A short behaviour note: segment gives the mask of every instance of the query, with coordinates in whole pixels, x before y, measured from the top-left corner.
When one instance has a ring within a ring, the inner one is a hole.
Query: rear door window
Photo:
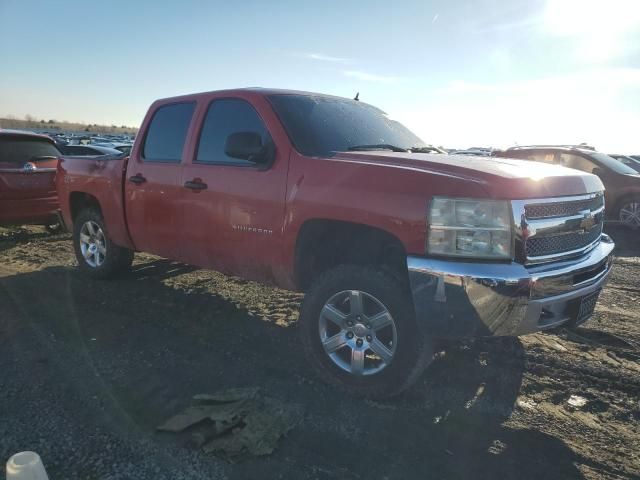
[[[561,153],[560,156],[560,164],[566,167],[575,169],[590,173],[592,173],[594,169],[598,167],[595,163],[582,156],[574,154],[568,153]]]
[[[59,150],[51,143],[45,140],[35,138],[4,137],[0,137],[0,163],[21,166],[28,162],[37,162],[40,157],[60,156]]]
[[[530,152],[525,155],[526,159],[534,161],[552,164],[557,163],[556,153],[552,152]]]
[[[191,102],[189,103],[179,103],[161,106],[154,114],[148,128],[143,149],[143,157],[146,162],[156,162],[179,163],[181,160],[186,137],[195,107],[195,103]]]
[[[234,98],[229,98],[212,101],[203,124],[196,156],[196,163],[223,164],[245,166],[256,166],[253,161],[230,157],[225,152],[225,143],[230,134],[242,132],[256,132],[262,137],[262,144],[265,145],[271,142],[271,138],[264,123],[256,111],[247,101]]]

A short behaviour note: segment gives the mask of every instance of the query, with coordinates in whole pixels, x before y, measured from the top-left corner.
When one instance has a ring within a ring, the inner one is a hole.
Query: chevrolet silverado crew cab
[[[327,381],[364,396],[390,396],[408,387],[430,362],[436,340],[488,336],[515,336],[587,320],[610,271],[614,243],[602,232],[604,204],[603,185],[597,176],[565,167],[521,160],[422,153],[430,150],[417,136],[373,106],[355,100],[304,92],[258,89],[240,89],[188,95],[156,101],[149,109],[129,158],[61,159],[57,184],[64,220],[73,227],[73,240],[80,269],[95,278],[110,277],[130,267],[134,251],[144,251],[183,262],[306,293],[299,321],[300,342],[312,366]]]

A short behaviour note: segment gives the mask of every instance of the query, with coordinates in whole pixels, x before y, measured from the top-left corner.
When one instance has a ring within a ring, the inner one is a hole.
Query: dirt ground
[[[319,382],[308,369],[296,339],[296,321],[301,296],[142,254],[137,255],[133,272],[115,281],[90,281],[76,270],[69,235],[51,236],[35,227],[0,231],[0,463],[21,449],[39,452],[52,479],[83,478],[190,478],[447,479],[640,478],[640,237],[617,228],[608,229],[618,244],[615,268],[592,319],[582,328],[511,339],[493,339],[454,345],[440,355],[413,389],[391,401],[373,402],[349,397]],[[179,443],[174,437],[156,432],[155,427],[190,403],[192,395],[233,387],[260,387],[270,396],[303,408],[303,419],[280,443],[274,454],[233,464]]]

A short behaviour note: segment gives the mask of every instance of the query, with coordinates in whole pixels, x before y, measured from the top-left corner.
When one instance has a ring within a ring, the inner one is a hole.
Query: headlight
[[[460,199],[440,197],[434,197],[430,205],[428,238],[427,243],[427,253],[434,255],[451,256],[484,259],[512,259],[512,223],[510,207],[507,201]]]

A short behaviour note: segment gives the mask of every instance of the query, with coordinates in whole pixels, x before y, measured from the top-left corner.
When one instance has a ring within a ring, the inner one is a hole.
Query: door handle
[[[195,191],[198,191],[207,189],[207,184],[202,182],[198,180],[191,180],[193,181],[189,181],[185,182],[184,187]]]
[[[146,178],[139,174],[137,174],[135,175],[130,177],[129,180],[132,183],[139,185],[146,182]]]

